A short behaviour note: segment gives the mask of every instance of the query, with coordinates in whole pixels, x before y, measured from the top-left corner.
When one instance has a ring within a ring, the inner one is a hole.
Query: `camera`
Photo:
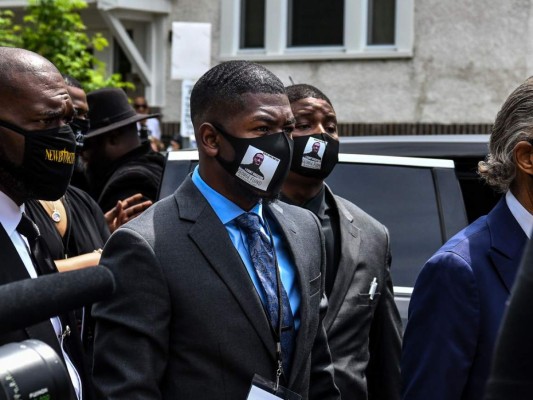
[[[62,400],[70,398],[70,380],[69,375],[61,359],[51,347],[41,341],[31,339],[22,342],[6,344],[0,347],[0,400]]]

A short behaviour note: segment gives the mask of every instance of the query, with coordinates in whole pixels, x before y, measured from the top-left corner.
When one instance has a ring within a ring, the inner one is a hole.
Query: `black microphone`
[[[0,334],[30,326],[59,315],[107,298],[113,294],[115,289],[115,283],[114,278],[110,270],[102,266],[98,266],[67,272],[49,274],[32,279],[26,279],[0,286]]]

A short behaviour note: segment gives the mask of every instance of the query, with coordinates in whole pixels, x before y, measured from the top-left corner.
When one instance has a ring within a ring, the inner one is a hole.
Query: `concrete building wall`
[[[262,62],[288,85],[291,77],[296,83],[310,83],[320,88],[331,98],[341,123],[348,124],[490,124],[507,95],[533,72],[533,0],[414,0],[414,41],[412,57],[392,59],[362,59],[303,61]],[[212,66],[220,62],[221,0],[168,0],[171,11],[166,20],[169,33],[172,21],[191,22],[210,22],[212,26]],[[166,83],[161,110],[163,123],[179,123],[181,115],[181,81],[170,81],[170,42],[166,40],[159,44],[167,49],[167,58],[160,61],[166,65]],[[111,34],[97,10],[95,1],[90,1],[90,8],[82,13],[90,32],[101,32],[110,39]],[[112,62],[113,44],[111,39],[110,46],[101,56],[107,63]],[[5,6],[23,5],[25,0],[7,2]],[[404,0],[397,0],[398,8]]]
[[[421,123],[462,124],[492,123],[500,106],[508,94],[520,83],[533,72],[532,45],[532,0],[415,0],[413,57],[404,59],[346,60],[292,62],[263,62],[286,84],[290,84],[290,77],[297,83],[310,83],[322,89],[334,103],[340,122],[347,123]],[[173,2],[173,10],[168,21],[212,22],[212,66],[219,62],[220,25],[220,0],[180,0]],[[163,110],[164,121],[180,121],[181,82],[170,81],[166,90],[166,105]],[[403,0],[397,0],[400,7]]]

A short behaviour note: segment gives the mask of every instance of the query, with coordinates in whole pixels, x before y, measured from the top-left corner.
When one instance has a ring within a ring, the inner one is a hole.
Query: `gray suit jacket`
[[[335,381],[341,392],[343,400],[395,400],[400,398],[401,319],[394,301],[393,288],[390,273],[390,259],[389,237],[387,229],[381,224],[352,203],[338,196],[334,196],[339,218],[341,241],[341,256],[332,292],[329,298],[329,309],[324,322],[335,368]],[[369,288],[375,276],[378,284],[373,300],[370,299]]]
[[[105,246],[101,263],[113,270],[118,288],[112,299],[94,305],[93,314],[96,319],[95,352],[93,376],[101,397],[106,399],[231,400],[245,399],[255,372],[271,380],[275,379],[275,343],[261,301],[249,276],[223,225],[189,177],[174,194],[158,202],[142,215],[115,232]],[[295,262],[302,300],[300,307],[301,326],[298,331],[292,369],[287,384],[289,388],[307,398],[322,400],[340,398],[333,382],[333,369],[322,320],[327,308],[327,302],[323,296],[325,259],[323,239],[317,220],[308,211],[275,202],[264,209],[279,223]]]

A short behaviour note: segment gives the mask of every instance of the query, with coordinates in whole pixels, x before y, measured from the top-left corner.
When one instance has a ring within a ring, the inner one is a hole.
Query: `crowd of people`
[[[0,284],[103,264],[113,273],[117,289],[112,296],[92,305],[0,336],[0,345],[32,338],[48,343],[61,358],[71,382],[70,400],[123,399],[209,400],[214,399],[483,400],[488,380],[487,399],[527,399],[523,384],[498,362],[489,378],[498,334],[521,258],[533,226],[533,79],[526,80],[507,98],[495,120],[488,159],[479,165],[480,176],[505,195],[491,212],[457,234],[431,257],[422,270],[413,291],[405,335],[394,299],[389,230],[354,204],[334,194],[325,181],[337,164],[339,149],[337,117],[332,102],[322,90],[305,83],[285,87],[277,76],[261,65],[245,61],[227,61],[212,68],[197,81],[191,94],[190,110],[200,162],[172,196],[157,199],[165,162],[158,114],[151,114],[145,97],[136,97],[131,104],[123,89],[104,88],[86,94],[75,77],[63,75],[47,59],[26,50],[0,47],[0,245],[5,259],[0,270]],[[509,315],[510,324],[519,325],[520,309]],[[173,138],[168,150],[181,149],[180,138]],[[525,284],[513,298],[524,303]],[[530,279],[529,263],[524,263],[524,279]],[[498,346],[513,341],[508,332]]]

